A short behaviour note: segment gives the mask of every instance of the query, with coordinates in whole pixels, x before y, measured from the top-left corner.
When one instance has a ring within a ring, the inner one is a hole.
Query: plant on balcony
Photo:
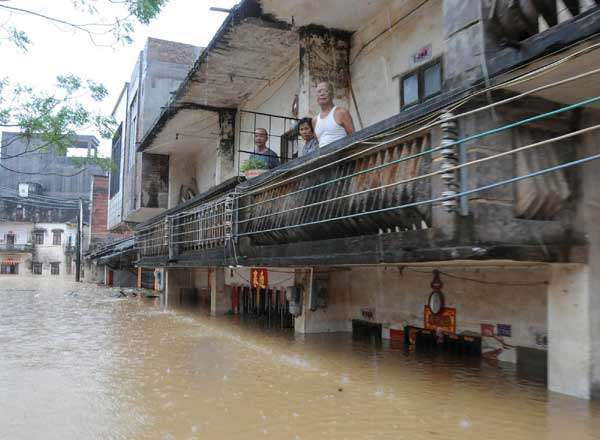
[[[240,169],[244,174],[246,178],[256,177],[267,171],[267,168],[265,162],[259,159],[255,158],[250,158],[242,163]]]

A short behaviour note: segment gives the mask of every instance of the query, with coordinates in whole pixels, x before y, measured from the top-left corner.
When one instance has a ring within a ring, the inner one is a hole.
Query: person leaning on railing
[[[321,110],[319,114],[314,118],[313,123],[315,133],[321,148],[348,135],[351,135],[355,131],[352,117],[348,109],[341,107],[335,106],[333,102],[334,90],[333,85],[328,82],[323,82],[318,85],[316,90],[318,103]]]
[[[298,131],[300,135],[305,142],[302,152],[303,156],[308,154],[314,151],[319,149],[319,143],[314,133],[312,122],[312,118],[306,117],[301,119],[298,123]]]

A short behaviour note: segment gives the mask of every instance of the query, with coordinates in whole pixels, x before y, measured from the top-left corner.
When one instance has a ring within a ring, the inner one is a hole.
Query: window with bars
[[[38,231],[34,232],[34,244],[39,245],[43,245],[44,243],[44,232],[42,231]]]
[[[59,275],[60,271],[59,269],[60,265],[60,263],[54,262],[56,263],[51,263],[51,275]]]
[[[36,262],[32,263],[32,270],[33,274],[40,275],[42,274],[42,263],[34,263]]]
[[[60,231],[53,231],[53,245],[61,245],[62,241],[61,239],[62,237],[62,232]]]
[[[437,58],[402,76],[400,80],[400,90],[401,110],[423,102],[432,97],[442,92],[442,62],[441,58]]]
[[[120,169],[122,150],[122,132],[123,124],[121,123],[118,128],[113,138],[112,145],[112,156],[111,156],[114,167],[110,172],[110,188],[109,197],[112,198],[120,191]]]

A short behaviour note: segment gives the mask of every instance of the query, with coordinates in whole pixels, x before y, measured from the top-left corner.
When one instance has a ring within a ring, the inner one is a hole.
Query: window
[[[62,231],[53,231],[53,245],[61,245],[61,241]]]
[[[16,211],[16,221],[23,221],[25,218],[25,212],[23,207],[21,206],[17,206]]]
[[[42,263],[34,263],[36,262],[32,263],[32,270],[33,274],[40,275],[42,274]]]
[[[113,138],[112,143],[112,154],[111,158],[115,168],[110,171],[110,190],[109,197],[112,198],[120,191],[120,174],[122,143],[122,124],[120,124]]]
[[[442,92],[442,69],[441,58],[438,58],[402,76],[400,83],[401,105],[402,109],[418,104]]]
[[[59,275],[60,271],[59,272],[59,267],[60,263],[54,262],[56,263],[51,263],[51,275]]]
[[[129,113],[130,117],[129,136],[129,154],[128,161],[129,169],[132,168],[135,161],[136,148],[137,126],[137,97],[134,97],[131,104]]]
[[[44,243],[44,232],[42,231],[38,231],[34,232],[34,244],[39,245],[43,245]]]

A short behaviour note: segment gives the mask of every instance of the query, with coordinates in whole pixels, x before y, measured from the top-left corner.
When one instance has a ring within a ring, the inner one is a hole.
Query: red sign
[[[456,308],[443,308],[441,312],[437,315],[432,313],[430,308],[426,304],[424,311],[424,329],[435,330],[439,328],[443,331],[449,333],[456,333]]]
[[[266,289],[268,285],[268,273],[267,269],[251,269],[251,284],[252,288],[262,289]]]
[[[485,337],[493,337],[494,335],[494,325],[492,324],[483,324],[482,322],[481,327],[481,335]]]

